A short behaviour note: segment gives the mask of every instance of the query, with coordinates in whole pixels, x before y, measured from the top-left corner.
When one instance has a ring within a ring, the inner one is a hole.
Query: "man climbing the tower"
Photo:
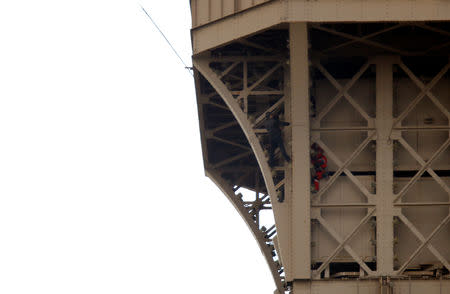
[[[290,124],[287,122],[280,121],[278,115],[273,113],[268,112],[266,115],[266,120],[264,123],[264,128],[268,130],[269,144],[269,149],[268,147],[269,155],[269,165],[272,167],[274,164],[274,153],[277,147],[279,148],[283,156],[288,163],[291,160],[286,151],[282,138],[282,134],[281,127],[287,126]]]

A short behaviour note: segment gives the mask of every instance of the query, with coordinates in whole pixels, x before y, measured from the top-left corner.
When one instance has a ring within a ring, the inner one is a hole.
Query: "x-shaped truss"
[[[369,202],[372,200],[374,195],[351,173],[348,167],[351,163],[366,147],[371,141],[375,139],[375,131],[370,130],[374,120],[371,118],[348,92],[370,66],[369,62],[365,63],[352,78],[345,85],[341,85],[319,62],[312,63],[330,82],[337,90],[338,92],[317,116],[313,123],[314,128],[320,131],[320,124],[322,120],[342,98],[346,99],[367,122],[368,127],[361,130],[367,130],[367,137],[353,152],[348,159],[343,162],[333,152],[320,138],[320,133],[316,135],[313,141],[319,145],[325,152],[330,159],[338,166],[338,169],[321,189],[315,197],[319,203],[326,192],[335,182],[342,173],[345,173],[352,183],[356,185],[361,192],[365,195]],[[350,240],[370,218],[374,214],[375,208],[368,207],[368,213],[352,231],[343,239],[319,213],[316,218],[324,228],[339,244],[336,248],[313,274],[314,277],[318,277],[321,273],[339,253],[343,250],[347,251],[350,255],[361,267],[367,274],[371,275],[375,274],[348,244]]]
[[[284,293],[283,276],[284,268],[282,267],[274,249],[274,243],[273,239],[277,233],[274,225],[267,230],[259,229],[259,212],[264,209],[273,209],[273,205],[276,194],[276,189],[272,175],[259,140],[255,131],[256,125],[263,121],[266,112],[276,110],[283,106],[284,97],[280,98],[277,102],[254,119],[248,114],[248,95],[282,95],[283,93],[276,89],[271,89],[264,84],[263,90],[254,90],[259,86],[277,70],[283,66],[284,60],[278,57],[226,57],[224,58],[203,58],[194,59],[194,65],[210,83],[225,103],[225,107],[231,111],[245,134],[252,149],[248,151],[233,156],[211,166],[210,172],[216,179],[220,168],[230,163],[253,153],[256,157],[267,188],[268,193],[250,202],[242,200],[239,194],[231,195],[231,191],[227,191],[235,206],[244,217],[247,223],[252,230],[268,262],[280,293]],[[248,62],[277,61],[274,65],[249,85]],[[235,85],[227,85],[222,79],[232,74],[234,68],[240,64],[244,65],[242,77],[232,75],[234,80],[239,80]],[[232,63],[222,71],[213,70],[210,66],[212,62]],[[210,137],[221,140],[214,133],[235,124],[227,123],[209,131]],[[266,247],[272,248],[270,258],[267,252]],[[236,146],[233,141],[221,141],[225,143]],[[239,91],[232,90],[240,86],[243,88]],[[222,180],[219,184],[226,185]],[[244,174],[242,177],[248,176]]]
[[[450,188],[435,172],[431,167],[432,163],[450,146],[450,136],[432,155],[428,161],[425,161],[407,142],[400,134],[397,140],[421,166],[417,173],[411,179],[395,196],[393,202],[401,201],[401,199],[421,177],[426,170],[431,176],[447,194],[450,199]],[[450,124],[450,113],[430,91],[450,68],[450,62],[442,68],[440,72],[426,85],[421,82],[403,62],[399,62],[399,65],[410,78],[419,88],[421,91],[398,117],[393,124],[393,128],[397,128],[401,129],[401,123],[414,108],[424,97],[428,97],[446,116]],[[407,267],[417,255],[421,252],[423,248],[427,247],[434,256],[450,271],[450,264],[430,243],[433,237],[447,224],[450,219],[450,212],[426,239],[419,231],[408,219],[401,211],[398,216],[401,221],[407,226],[416,237],[420,240],[421,244],[411,255],[399,269],[396,273],[399,274],[403,273]]]
[[[314,62],[314,64],[319,70],[330,82],[338,91],[338,92],[317,116],[313,123],[313,126],[319,129],[321,121],[332,108],[344,97],[365,119],[369,127],[373,125],[373,120],[353,98],[348,92],[351,87],[356,83],[363,74],[370,66],[369,62],[365,63],[353,77],[343,86],[318,62]],[[331,160],[338,166],[338,170],[334,174],[328,181],[326,185],[318,192],[317,199],[320,201],[325,193],[338,178],[344,172],[349,178],[369,200],[373,197],[373,194],[369,192],[366,188],[348,169],[348,167],[351,163],[365,148],[375,137],[375,131],[368,131],[368,137],[362,142],[345,162],[342,162],[320,138],[320,135],[317,136],[318,138],[314,140],[326,153]]]
[[[326,269],[326,268],[336,255],[340,253],[344,249],[348,252],[355,261],[360,265],[362,269],[370,275],[374,273],[348,244],[351,239],[371,217],[375,211],[375,209],[371,208],[366,215],[354,229],[343,239],[321,215],[317,216],[317,219],[319,222],[330,234],[339,244],[323,263],[321,265],[318,269],[314,271],[313,276],[316,277],[320,275],[322,271]]]
[[[400,275],[404,272],[407,267],[416,256],[420,253],[422,249],[426,246],[435,257],[450,271],[450,265],[448,261],[430,244],[431,239],[447,224],[450,218],[450,214],[445,217],[441,222],[426,239],[415,226],[401,213],[398,216],[401,221],[407,226],[416,237],[420,240],[421,244],[411,255],[397,271],[396,274]]]
[[[284,65],[283,59],[279,57],[261,56],[263,57],[235,57],[213,58],[208,61],[213,62],[232,63],[222,71],[214,70],[213,72],[210,67],[204,67],[206,70],[211,71],[209,77],[215,78],[213,84],[220,84],[224,91],[226,91],[229,97],[234,97],[224,101],[226,105],[219,104],[210,100],[217,95],[217,91],[207,95],[206,94],[203,102],[222,109],[233,111],[229,106],[230,100],[233,100],[239,107],[250,123],[250,118],[248,115],[248,96],[269,95],[283,95],[282,91],[274,89],[268,89],[256,91],[255,89],[271,76],[277,70]],[[211,130],[206,130],[206,138],[215,140],[223,143],[242,148],[243,152],[230,157],[211,165],[212,168],[218,168],[248,156],[252,154],[251,149],[247,146],[233,141],[228,138],[219,137],[216,133],[219,131],[239,124],[238,120],[221,125]],[[249,85],[248,62],[275,62],[275,65],[273,66]],[[233,78],[239,80],[239,85],[242,89],[239,91],[232,91],[227,87],[234,87],[237,85],[226,85],[221,81],[225,77],[231,75],[232,71],[241,63],[243,67],[242,76],[237,76],[233,75]],[[282,107],[285,100],[282,96],[275,104],[270,107],[259,116],[250,124],[254,127],[264,120],[266,113],[270,111],[276,111]],[[219,94],[222,98],[225,96]]]
[[[421,82],[403,62],[399,62],[399,65],[416,85],[421,89],[421,91],[398,117],[393,124],[393,128],[401,129],[401,123],[414,108],[424,97],[428,97],[446,116],[450,124],[450,113],[433,94],[431,90],[449,69],[450,67],[450,62],[442,68],[442,69],[426,86]],[[427,162],[421,158],[419,154],[401,137],[396,138],[400,143],[422,167],[419,170],[409,182],[404,186],[400,192],[395,195],[394,202],[400,200],[402,196],[406,194],[411,187],[415,184],[426,170],[433,178],[447,193],[450,197],[450,189],[446,184],[430,167],[433,162],[447,149],[450,144],[450,136],[430,158]]]
[[[347,168],[351,163],[364,149],[375,137],[375,132],[371,132],[369,136],[361,143],[351,155],[344,163],[334,154],[330,148],[319,139],[315,141],[325,152],[330,159],[338,166],[338,169],[328,181],[324,187],[317,193],[317,197],[319,201],[322,200],[322,197],[327,190],[329,189],[342,173],[345,173],[348,177],[359,189],[367,198],[368,200],[372,200],[374,195],[370,192],[367,189]]]
[[[268,229],[260,228],[259,221],[259,212],[263,209],[270,209],[270,201],[267,193],[260,196],[257,194],[255,201],[243,201],[242,196],[238,191],[238,187],[232,188],[226,180],[215,170],[207,170],[206,173],[224,193],[239,213],[246,223],[254,236],[269,266],[279,293],[284,293],[285,286],[283,274],[284,270],[279,261],[274,245],[274,241],[273,239],[276,235],[276,230],[274,225]],[[250,174],[246,174],[243,176],[247,176]]]
[[[241,106],[244,113],[248,113],[248,95],[279,95],[283,93],[283,92],[279,90],[271,89],[260,91],[255,91],[255,88],[259,86],[273,74],[278,69],[283,66],[283,62],[278,62],[255,81],[249,86],[249,77],[248,66],[249,60],[238,60],[240,61],[235,61],[224,70],[224,71],[217,73],[219,78],[221,79],[228,75],[235,68],[242,63],[243,69],[242,77],[234,76],[237,79],[241,80],[242,89],[239,91],[230,91],[234,96],[238,96],[235,99],[240,102],[242,101]]]
[[[449,69],[450,65],[450,62],[442,68],[442,70],[425,86],[412,72],[404,63],[400,61],[399,65],[401,68],[419,88],[421,91],[413,100],[403,112],[398,116],[394,122],[394,127],[398,127],[401,123],[412,110],[425,96],[429,98],[447,117],[450,122],[450,115],[449,111],[445,108],[433,94],[431,90],[439,81]]]
[[[367,69],[370,64],[366,63],[353,77],[347,84],[343,86],[338,83],[320,63],[316,62],[314,64],[319,70],[331,83],[338,91],[338,92],[317,116],[313,124],[316,130],[321,131],[320,122],[333,107],[344,97],[366,120],[368,124],[368,136],[356,149],[346,161],[342,162],[320,138],[320,136],[316,136],[315,142],[325,151],[328,156],[338,167],[336,173],[330,178],[326,184],[317,195],[318,201],[321,201],[323,195],[337,179],[344,172],[348,177],[370,201],[374,195],[367,190],[347,168],[350,164],[361,152],[375,136],[375,132],[369,127],[373,125],[373,119],[369,117],[348,93],[348,91],[356,82]],[[443,112],[450,122],[450,113],[433,94],[431,90],[439,81],[450,68],[450,63],[444,66],[440,72],[426,85],[421,82],[401,60],[398,64],[418,87],[421,91],[398,117],[394,121],[392,129],[401,129],[401,123],[420,101],[426,96]],[[404,186],[400,192],[395,195],[393,203],[401,199],[418,180],[426,170],[433,178],[447,193],[450,197],[450,189],[446,183],[431,169],[431,165],[450,145],[450,138],[447,139],[428,161],[423,160],[417,152],[400,136],[397,140],[412,156],[421,166],[419,170],[411,180]],[[316,276],[320,274],[337,254],[344,248],[364,270],[369,274],[373,273],[361,259],[355,253],[347,244],[349,240],[376,210],[373,207],[356,228],[343,240],[324,219],[320,215],[316,218],[322,226],[335,238],[339,245],[315,273]],[[414,234],[422,243],[399,269],[396,273],[401,274],[409,264],[420,252],[426,246],[445,267],[449,268],[449,263],[430,243],[431,239],[449,222],[450,214],[440,223],[426,239],[409,220],[400,212],[399,217],[402,221]],[[353,42],[360,41],[367,42],[361,38],[352,38]],[[393,29],[400,26],[390,28]]]
[[[373,125],[373,120],[351,96],[348,92],[350,88],[354,85],[369,67],[370,63],[368,62],[363,65],[357,73],[353,76],[351,80],[347,82],[344,86],[340,85],[336,80],[320,63],[316,61],[313,64],[330,82],[338,91],[338,92],[328,104],[324,108],[317,116],[313,123],[315,127],[320,127],[320,122],[327,113],[339,102],[341,98],[345,97],[350,104],[365,118],[369,125]]]
[[[450,45],[450,41],[446,41],[440,44],[424,50],[414,52],[393,47],[378,41],[371,40],[372,38],[397,29],[408,26],[413,26],[417,27],[446,36],[450,36],[450,32],[418,22],[410,23],[412,22],[404,22],[402,23],[396,24],[364,36],[357,36],[343,32],[318,24],[310,24],[311,28],[329,33],[349,40],[337,45],[334,45],[328,48],[321,50],[320,54],[326,55],[335,50],[356,43],[361,43],[373,47],[385,50],[389,52],[405,56],[421,56],[438,49],[444,48]]]

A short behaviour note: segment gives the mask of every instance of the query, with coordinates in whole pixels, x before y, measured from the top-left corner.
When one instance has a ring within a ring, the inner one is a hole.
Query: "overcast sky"
[[[113,1],[88,0],[66,1],[33,0],[9,1],[0,1],[0,293],[209,293],[273,293],[275,287],[264,259],[249,230],[236,211],[215,185],[204,176],[193,79],[140,8],[139,2],[121,0]],[[191,64],[190,21],[189,1],[141,0],[141,4],[145,7],[186,62]]]

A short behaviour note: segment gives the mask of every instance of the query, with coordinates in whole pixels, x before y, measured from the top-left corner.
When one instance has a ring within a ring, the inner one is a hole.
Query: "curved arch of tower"
[[[247,224],[257,242],[274,278],[277,293],[409,293],[450,293],[450,1],[401,0],[372,1],[368,0],[191,0],[193,59],[205,172],[220,188]],[[288,163],[276,152],[274,165],[268,165],[268,137],[264,124],[267,113],[275,113],[291,124],[283,129],[283,141],[293,161]],[[328,161],[323,178],[317,176],[316,167],[311,162],[314,148],[319,148]]]

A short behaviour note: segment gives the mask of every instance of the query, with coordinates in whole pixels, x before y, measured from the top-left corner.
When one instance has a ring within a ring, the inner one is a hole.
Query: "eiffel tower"
[[[450,1],[403,0],[191,0],[193,63],[205,173],[223,192],[245,221],[257,241],[274,279],[277,294],[383,293],[434,294],[450,293]],[[269,162],[270,139],[265,124],[269,113],[290,124],[282,129],[283,142],[292,161],[286,161],[277,148],[273,162]]]

